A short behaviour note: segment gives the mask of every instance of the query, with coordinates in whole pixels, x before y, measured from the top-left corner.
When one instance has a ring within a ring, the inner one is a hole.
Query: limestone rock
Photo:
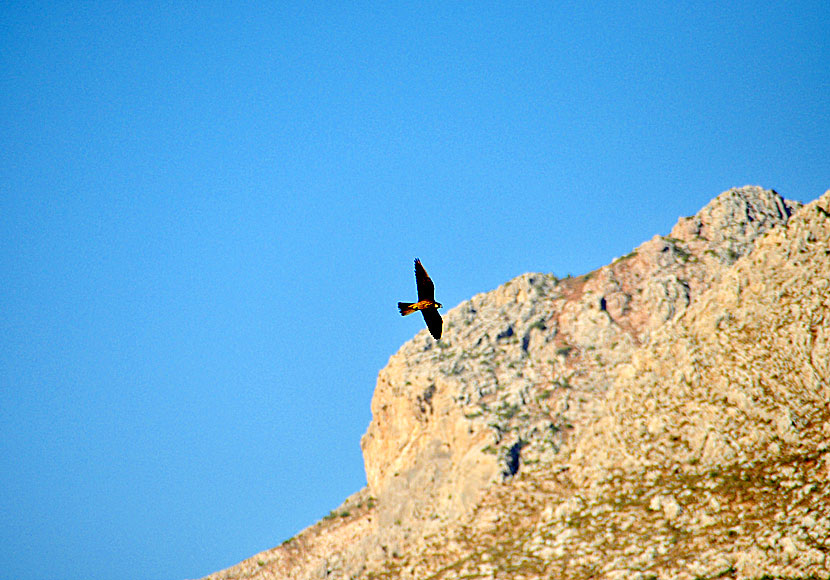
[[[830,326],[830,220],[825,217],[830,197],[826,194],[797,213],[785,227],[773,231],[759,240],[753,252],[736,262],[713,288],[701,295],[683,317],[655,331],[648,346],[641,349],[619,373],[617,382],[604,399],[603,425],[588,429],[576,456],[585,459],[585,469],[574,471],[589,478],[598,476],[605,468],[678,464],[705,469],[734,461],[757,461],[800,449],[815,449],[826,436],[823,428],[830,418],[827,402],[830,398],[830,358],[827,354]],[[636,427],[644,421],[672,428],[643,430]],[[594,451],[600,449],[607,464],[601,466]]]
[[[373,419],[362,441],[368,486],[326,518],[287,543],[210,578],[456,578],[460,577],[601,578],[830,577],[830,411],[830,192],[805,207],[755,186],[725,191],[694,216],[680,219],[668,236],[656,236],[625,256],[583,277],[559,279],[551,274],[524,274],[445,313],[445,336],[437,343],[423,330],[394,354],[379,375],[372,403]]]
[[[468,511],[478,501],[480,492],[504,477],[514,475],[520,466],[551,462],[572,432],[584,423],[587,410],[611,384],[621,363],[630,361],[632,351],[663,324],[685,312],[689,306],[735,259],[751,249],[756,237],[777,225],[785,224],[798,204],[784,200],[773,191],[748,187],[726,191],[691,218],[682,218],[669,237],[656,236],[625,257],[586,276],[561,280],[550,274],[525,274],[488,293],[478,295],[446,313],[444,339],[435,343],[424,330],[397,352],[380,374],[372,404],[373,420],[362,441],[368,484],[382,508],[393,504],[391,520],[423,512],[425,505],[453,520]]]

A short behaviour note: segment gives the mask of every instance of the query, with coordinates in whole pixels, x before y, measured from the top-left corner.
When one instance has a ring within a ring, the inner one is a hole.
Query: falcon
[[[437,340],[442,336],[442,319],[438,311],[443,306],[434,300],[434,284],[422,265],[419,259],[415,259],[415,273],[418,297],[418,301],[414,303],[397,302],[401,316],[405,316],[414,312],[420,310],[424,318],[427,327],[432,336]]]

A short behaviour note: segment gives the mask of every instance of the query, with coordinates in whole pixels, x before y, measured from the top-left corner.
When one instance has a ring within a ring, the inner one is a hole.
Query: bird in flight
[[[422,265],[419,259],[415,259],[415,273],[418,297],[418,301],[414,303],[397,302],[401,316],[405,316],[414,312],[420,310],[431,334],[436,340],[440,339],[442,332],[442,319],[437,309],[443,306],[434,300],[434,285],[431,279]]]

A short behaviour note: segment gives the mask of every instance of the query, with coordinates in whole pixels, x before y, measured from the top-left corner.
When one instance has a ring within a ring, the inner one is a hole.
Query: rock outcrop
[[[362,440],[368,485],[327,518],[290,541],[210,578],[454,578],[458,577],[561,578],[830,576],[830,456],[826,442],[830,435],[830,192],[803,208],[772,191],[747,187],[723,192],[693,217],[681,218],[668,236],[657,236],[603,268],[576,278],[559,279],[549,274],[525,274],[488,293],[478,295],[446,313],[444,338],[436,343],[423,330],[400,349],[380,373],[372,404],[373,420]]]

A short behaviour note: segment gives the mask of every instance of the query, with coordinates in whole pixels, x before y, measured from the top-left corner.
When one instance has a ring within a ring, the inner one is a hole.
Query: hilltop
[[[697,578],[830,578],[830,192],[804,206],[763,188],[747,186],[723,192],[693,216],[681,218],[667,235],[658,235],[600,269],[581,276],[560,279],[551,274],[525,274],[446,312],[444,337],[436,343],[424,329],[402,347],[379,374],[372,402],[373,419],[361,442],[368,484],[322,520],[283,544],[208,577],[212,579],[401,578]]]

